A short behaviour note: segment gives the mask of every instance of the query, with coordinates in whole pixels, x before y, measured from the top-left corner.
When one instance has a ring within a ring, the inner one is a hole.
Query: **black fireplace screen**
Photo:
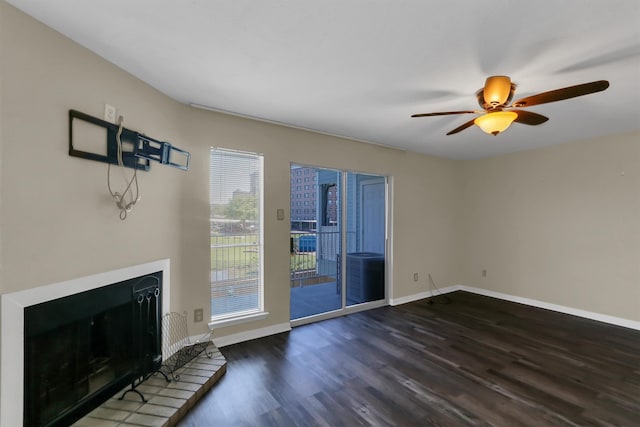
[[[162,271],[25,308],[24,389],[24,410],[23,417],[25,426],[45,426],[68,425],[81,417],[136,379],[159,367],[161,359],[160,329],[162,308],[161,303]],[[139,301],[141,290],[145,292],[145,312],[141,312]]]

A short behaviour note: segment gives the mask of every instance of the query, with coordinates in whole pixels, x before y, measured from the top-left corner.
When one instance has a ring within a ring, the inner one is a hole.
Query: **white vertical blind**
[[[211,256],[211,307],[212,319],[229,317],[262,310],[262,288],[261,245],[263,156],[258,154],[211,148],[210,160],[210,222]]]

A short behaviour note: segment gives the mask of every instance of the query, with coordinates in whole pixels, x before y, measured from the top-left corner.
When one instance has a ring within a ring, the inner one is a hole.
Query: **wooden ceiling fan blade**
[[[444,112],[424,113],[418,114],[414,114],[410,117],[414,118],[419,117],[442,116],[445,115],[466,114],[476,114],[481,113],[483,112],[474,111],[468,110],[470,111],[458,111]]]
[[[554,102],[590,94],[606,90],[609,86],[609,82],[605,80],[601,80],[588,83],[567,87],[546,92],[523,98],[514,102],[512,107],[527,107],[541,104]]]
[[[474,120],[476,119],[474,119],[465,123],[458,127],[447,133],[447,135],[451,135],[459,132],[466,129],[471,126],[474,125]]]
[[[539,125],[549,120],[548,117],[544,116],[540,114],[528,111],[522,110],[509,110],[517,113],[518,117],[514,121],[518,123],[529,125]]]

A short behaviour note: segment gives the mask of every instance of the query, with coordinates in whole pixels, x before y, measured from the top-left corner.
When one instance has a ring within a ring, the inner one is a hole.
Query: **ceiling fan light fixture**
[[[484,86],[483,93],[485,103],[495,106],[500,105],[504,105],[508,100],[511,90],[511,79],[507,76],[492,76],[487,78]]]
[[[474,121],[475,124],[488,134],[494,135],[495,136],[507,129],[518,116],[518,114],[512,111],[500,111],[486,114],[476,118]]]
[[[521,124],[533,126],[547,122],[549,118],[537,113],[521,109],[505,111],[514,107],[520,108],[560,101],[604,91],[609,87],[609,82],[605,80],[595,81],[562,88],[536,94],[518,100],[510,104],[512,96],[515,92],[516,86],[508,76],[491,76],[486,79],[485,86],[476,92],[476,98],[480,106],[485,111],[449,111],[415,114],[410,117],[422,117],[467,114],[478,114],[486,113],[481,116],[468,121],[447,133],[447,135],[452,135],[467,129],[475,124],[488,134],[496,135],[507,129],[512,122],[516,121]]]

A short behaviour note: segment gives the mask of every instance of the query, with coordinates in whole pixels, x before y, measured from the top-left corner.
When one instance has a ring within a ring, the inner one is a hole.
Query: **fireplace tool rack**
[[[211,337],[212,331],[199,336],[193,344],[188,333],[186,316],[176,312],[171,312],[164,315],[162,319],[163,340],[163,353],[166,357],[159,371],[165,376],[170,375],[174,380],[178,381],[180,377],[176,372],[180,368],[203,353],[210,359],[214,354],[206,349],[212,344]]]
[[[134,357],[132,368],[133,375],[130,388],[124,391],[119,400],[122,400],[127,393],[134,392],[139,395],[143,402],[147,403],[147,398],[136,388],[148,378],[157,373],[162,374],[167,382],[171,381],[161,369],[162,359],[162,354],[160,346],[161,336],[161,329],[160,314],[161,310],[160,285],[159,278],[152,276],[146,276],[134,285],[132,298],[133,342]]]

